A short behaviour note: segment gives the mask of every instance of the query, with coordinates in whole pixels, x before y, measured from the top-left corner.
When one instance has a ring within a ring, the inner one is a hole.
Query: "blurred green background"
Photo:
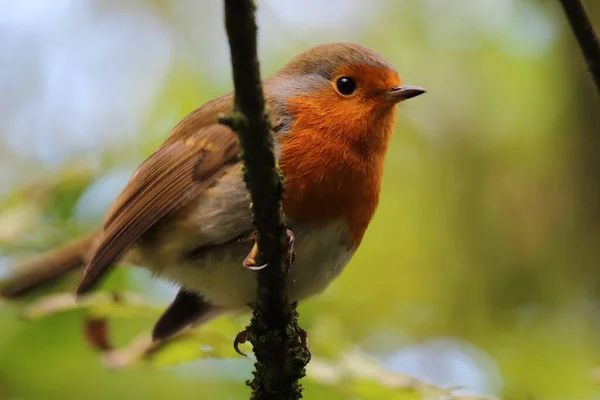
[[[258,18],[263,76],[269,76],[294,55],[320,42],[353,41],[379,51],[395,65],[406,83],[428,88],[428,95],[403,104],[387,160],[381,203],[361,248],[345,272],[323,295],[300,306],[301,325],[308,330],[315,360],[304,383],[306,399],[406,399],[411,395],[373,382],[389,373],[406,374],[442,387],[461,386],[464,392],[513,399],[600,399],[594,370],[600,362],[599,254],[600,224],[600,102],[557,1],[509,0],[259,0]],[[171,127],[191,110],[232,87],[221,1],[153,0],[1,0],[0,9],[0,279],[8,277],[15,262],[94,229],[136,166],[162,142]],[[0,302],[0,399],[248,399],[244,381],[251,376],[252,359],[241,359],[227,347],[217,359],[205,358],[165,368],[141,362],[117,370],[109,368],[83,336],[84,309],[75,309],[25,321],[22,308],[54,292],[72,290],[75,276],[17,302]],[[105,287],[133,292],[164,308],[176,289],[155,281],[143,270],[118,270]],[[114,344],[122,347],[150,329],[159,311],[112,313],[109,326]],[[245,316],[215,321],[205,328],[228,343],[248,320]],[[600,31],[600,3],[589,0],[587,6]],[[185,350],[173,358],[197,358]],[[382,369],[373,373],[364,357]]]

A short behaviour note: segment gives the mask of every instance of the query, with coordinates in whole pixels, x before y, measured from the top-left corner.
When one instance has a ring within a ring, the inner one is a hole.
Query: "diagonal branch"
[[[561,4],[563,8],[572,30],[577,40],[582,51],[589,70],[592,76],[599,94],[600,94],[600,45],[592,24],[581,1],[582,0],[560,0]]]
[[[265,108],[265,98],[262,90],[257,52],[257,26],[255,20],[255,6],[253,0],[225,0],[225,22],[230,45],[235,95],[235,106],[232,114],[221,118],[221,122],[231,127],[238,133],[242,150],[242,157],[245,167],[245,181],[252,198],[255,225],[258,232],[258,242],[261,259],[269,265],[257,273],[257,300],[248,333],[256,356],[254,378],[250,385],[253,391],[252,398],[256,400],[273,398],[290,400],[301,398],[301,389],[298,380],[304,376],[308,356],[301,346],[295,306],[290,304],[286,288],[287,269],[286,262],[286,230],[282,213],[283,179],[277,167],[273,147],[273,136],[270,120]]]

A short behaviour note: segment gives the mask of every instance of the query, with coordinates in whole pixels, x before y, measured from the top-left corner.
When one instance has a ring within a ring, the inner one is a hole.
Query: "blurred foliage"
[[[20,317],[30,320],[49,317],[55,314],[78,310],[83,310],[85,314],[86,337],[90,345],[103,353],[104,364],[109,368],[128,368],[142,362],[156,368],[163,368],[207,358],[226,358],[232,355],[232,338],[223,332],[235,332],[236,326],[229,321],[222,319],[218,322],[200,328],[188,329],[163,342],[152,342],[149,334],[142,334],[124,347],[115,349],[111,343],[109,320],[116,318],[132,318],[144,315],[151,315],[158,319],[162,308],[146,303],[138,295],[98,292],[78,301],[73,293],[62,293],[46,296],[23,309]],[[308,379],[319,385],[331,387],[348,397],[356,396],[366,399],[378,399],[382,398],[404,400],[441,397],[458,400],[476,399],[475,397],[454,395],[454,388],[443,389],[401,374],[394,374],[387,371],[374,360],[358,350],[351,351],[352,343],[345,343],[341,359],[336,363],[313,358]]]
[[[516,0],[378,1],[258,1],[263,75],[268,75],[301,50],[325,41],[354,41],[380,51],[397,67],[406,83],[426,87],[430,93],[403,106],[387,159],[380,207],[357,254],[341,277],[322,295],[300,305],[301,325],[309,332],[313,358],[305,384],[306,399],[411,399],[426,381],[444,388],[463,386],[467,391],[510,399],[592,399],[600,396],[595,376],[600,359],[598,242],[600,238],[599,198],[600,104],[577,48],[555,2]],[[65,76],[51,96],[37,96],[44,86],[29,69],[48,71],[53,66],[41,58],[32,63],[25,55],[36,52],[25,45],[10,58],[24,72],[22,81],[0,74],[2,93],[16,85],[10,103],[0,95],[0,177],[0,275],[19,259],[55,246],[94,228],[134,168],[161,143],[171,126],[197,106],[231,88],[225,35],[217,2],[85,0],[80,25],[60,25],[67,41],[55,43],[55,51],[76,47],[77,39],[90,37],[109,48],[110,39],[121,43],[113,56],[99,60],[79,50],[72,70],[85,69],[100,87],[119,81],[99,97],[77,98]],[[146,349],[146,333],[174,293],[172,288],[153,282],[145,271],[121,269],[112,274],[104,289],[141,293],[139,299],[118,307],[99,299],[78,305],[57,292],[72,289],[72,277],[18,302],[0,303],[0,399],[105,398],[247,398],[252,360],[238,358],[230,347],[233,337],[247,322],[247,316],[222,318],[178,338],[144,362],[135,362]],[[89,316],[108,317],[109,341],[116,349],[100,355],[84,334]],[[49,103],[44,119],[24,117],[16,112],[38,97]],[[0,23],[24,14],[5,2]],[[593,20],[600,28],[600,4],[587,2]],[[85,120],[73,104],[94,111],[100,116]],[[151,43],[126,30],[123,25],[144,33]],[[8,55],[7,44],[12,35],[0,41],[0,51]],[[60,10],[38,19],[50,21]]]

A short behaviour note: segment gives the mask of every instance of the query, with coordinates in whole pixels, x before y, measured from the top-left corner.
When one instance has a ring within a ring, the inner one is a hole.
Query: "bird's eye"
[[[343,95],[347,96],[353,94],[356,89],[356,84],[355,80],[349,77],[340,77],[336,82],[336,86],[339,92]]]

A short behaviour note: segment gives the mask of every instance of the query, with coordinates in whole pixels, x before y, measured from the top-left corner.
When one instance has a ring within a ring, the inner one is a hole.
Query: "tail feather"
[[[22,296],[28,293],[32,290],[40,286],[50,282],[64,275],[73,270],[84,266],[88,261],[90,253],[96,237],[95,233],[73,241],[61,247],[41,254],[26,262],[17,268],[16,276],[9,280],[0,290],[0,297],[10,298],[14,298]]]
[[[200,295],[181,289],[172,303],[165,311],[156,323],[152,333],[152,337],[153,341],[159,341],[164,340],[176,334],[188,326],[197,326],[207,322],[223,313],[223,309],[213,306],[204,300]]]

